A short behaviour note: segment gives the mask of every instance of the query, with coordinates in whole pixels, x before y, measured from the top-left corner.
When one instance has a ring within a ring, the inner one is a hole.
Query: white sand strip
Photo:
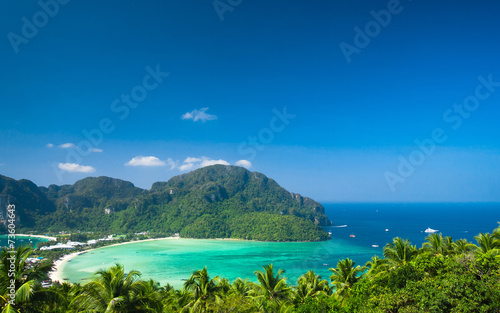
[[[66,281],[63,280],[62,274],[62,270],[65,264],[70,260],[81,252],[76,252],[69,254],[65,255],[59,259],[54,262],[54,270],[49,272],[48,275],[50,279],[54,282],[58,281],[58,282],[62,283]]]
[[[56,241],[57,239],[58,238],[43,235],[39,235],[23,234],[15,234],[16,238],[17,236],[26,237],[30,237],[41,238],[46,239],[50,241]]]

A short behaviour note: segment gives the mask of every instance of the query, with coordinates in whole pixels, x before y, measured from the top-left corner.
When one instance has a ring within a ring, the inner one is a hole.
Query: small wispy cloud
[[[95,172],[95,168],[91,166],[86,166],[74,163],[58,163],[58,168],[64,171],[75,173],[90,173]]]
[[[218,160],[205,160],[201,162],[200,167],[204,167],[218,164],[223,165],[230,165],[227,161],[220,159]]]
[[[179,166],[179,170],[182,171],[188,171],[194,168],[195,165],[192,163],[189,163],[185,164],[181,164],[183,165]]]
[[[202,158],[188,157],[182,162],[185,163],[194,163],[203,161],[202,156]]]
[[[166,161],[167,165],[171,168],[169,169],[172,170],[176,168],[178,164],[179,163],[170,158],[169,157]]]
[[[49,148],[53,148],[54,146],[54,144],[50,143],[46,144],[46,147]]]
[[[250,169],[252,167],[252,163],[250,161],[246,160],[240,160],[236,162],[235,165],[238,166],[245,167],[243,168]]]
[[[181,119],[186,120],[201,121],[203,122],[211,120],[216,120],[217,116],[215,115],[206,113],[206,112],[209,108],[207,106],[206,108],[196,109],[190,112],[184,113],[181,117]]]
[[[60,145],[57,147],[64,149],[76,149],[76,145],[72,143],[65,143]]]
[[[165,166],[167,163],[154,156],[138,156],[133,158],[124,165],[131,166],[151,166],[149,167],[156,166]]]
[[[58,148],[65,149],[75,149],[79,148],[73,143],[69,142],[68,143],[64,143],[57,146]],[[103,150],[98,148],[92,147],[93,148],[89,148],[89,150],[90,152],[99,153],[103,152]],[[49,148],[51,148],[55,146],[51,143],[50,143],[45,146]]]
[[[195,163],[198,163],[198,161],[193,161],[196,160],[194,159],[199,160],[195,158],[189,158],[189,157],[179,166],[179,170],[182,171],[187,171],[192,169],[195,168]],[[190,159],[190,161],[187,160]]]
[[[226,161],[221,159],[217,160],[212,159],[205,157],[198,158],[194,157],[187,157],[182,163],[179,167],[180,172],[181,171],[186,171],[204,167],[218,164],[225,165],[231,165]]]
[[[205,167],[219,164],[222,165],[231,165],[229,162],[223,159],[212,159],[204,156],[198,157],[192,157],[188,156],[182,161],[174,160],[170,158],[163,160],[157,157],[153,156],[136,156],[129,161],[124,164],[127,166],[136,166],[153,167],[168,166],[172,170],[176,169],[182,172],[189,171]],[[247,160],[239,160],[233,165],[244,167],[248,169],[252,168],[252,163]]]

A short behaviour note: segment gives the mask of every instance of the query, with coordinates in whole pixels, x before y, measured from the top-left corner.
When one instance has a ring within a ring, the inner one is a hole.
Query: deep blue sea
[[[327,215],[334,222],[335,227],[327,227],[328,231],[332,232],[332,237],[337,238],[348,239],[356,245],[369,247],[376,243],[381,248],[393,238],[398,236],[409,240],[419,248],[424,241],[427,234],[422,232],[429,227],[438,231],[445,236],[451,236],[454,240],[462,238],[475,242],[474,237],[481,232],[491,232],[499,226],[500,216],[500,203],[458,204],[446,203],[448,204],[328,204],[324,205]],[[348,227],[338,227],[346,224]],[[354,237],[350,237],[351,233]]]

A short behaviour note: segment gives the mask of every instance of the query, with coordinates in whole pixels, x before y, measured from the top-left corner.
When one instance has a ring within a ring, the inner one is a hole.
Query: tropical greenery
[[[183,289],[174,289],[170,285],[162,286],[152,280],[141,280],[139,271],[127,271],[119,264],[105,270],[100,270],[85,284],[55,284],[49,288],[41,288],[40,283],[50,265],[40,263],[34,266],[27,266],[26,259],[32,252],[32,248],[20,247],[16,250],[15,283],[16,300],[14,305],[8,305],[8,271],[10,267],[9,252],[4,249],[0,257],[0,291],[2,296],[0,305],[3,312],[217,312],[412,312],[500,312],[500,227],[491,234],[479,234],[474,244],[461,239],[457,240],[437,234],[430,234],[421,248],[416,248],[407,240],[396,238],[384,247],[384,257],[375,256],[363,266],[356,265],[352,259],[340,260],[336,267],[330,269],[332,275],[326,280],[312,271],[305,272],[296,282],[288,281],[283,270],[269,264],[256,271],[254,281],[239,278],[231,282],[224,278],[210,275],[207,267],[196,271],[185,281]]]
[[[83,179],[71,185],[39,187],[27,180],[16,180],[0,175],[0,212],[9,203],[16,204],[17,226],[18,232],[57,233],[61,231],[76,231],[118,233],[136,233],[148,231],[170,235],[179,232],[182,237],[201,238],[235,238],[268,241],[315,241],[329,239],[328,235],[320,226],[331,225],[321,204],[309,198],[289,192],[261,173],[251,172],[241,167],[218,165],[212,165],[172,178],[167,182],[156,182],[149,191],[135,187],[132,183],[107,177],[91,177]],[[0,214],[0,222],[7,220]]]

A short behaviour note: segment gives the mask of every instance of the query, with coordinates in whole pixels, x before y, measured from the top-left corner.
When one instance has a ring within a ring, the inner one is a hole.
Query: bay
[[[67,277],[72,282],[83,282],[99,269],[108,268],[116,263],[124,265],[126,271],[140,270],[143,279],[153,278],[163,285],[167,283],[179,288],[193,271],[207,267],[211,276],[219,275],[232,281],[238,277],[247,278],[255,282],[254,271],[261,269],[263,265],[272,263],[276,269],[281,268],[286,270],[285,275],[290,283],[295,283],[298,277],[310,269],[327,279],[331,274],[327,268],[335,267],[338,261],[348,257],[361,266],[374,255],[382,255],[383,246],[397,236],[408,239],[419,248],[427,235],[424,231],[428,226],[456,239],[463,238],[474,242],[474,236],[481,232],[490,232],[497,227],[500,220],[500,204],[329,204],[325,205],[326,213],[335,225],[324,229],[332,233],[332,240],[321,242],[287,243],[223,240],[183,239],[174,239],[132,243],[124,245],[100,248],[76,257],[63,268],[63,277]]]

